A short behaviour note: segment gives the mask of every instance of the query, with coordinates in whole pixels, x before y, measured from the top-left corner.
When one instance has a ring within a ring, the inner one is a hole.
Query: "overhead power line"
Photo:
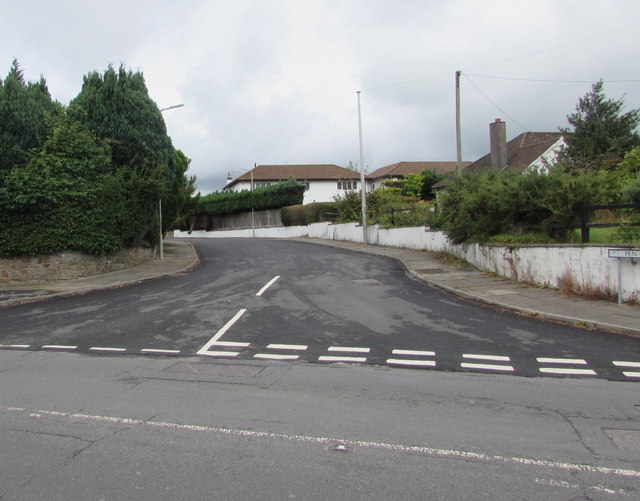
[[[588,80],[570,80],[548,79],[543,79],[523,78],[500,76],[463,73],[465,76],[469,77],[491,79],[501,80],[534,82],[547,83],[594,83],[600,79]],[[603,80],[604,83],[640,83],[640,79],[625,79],[623,80]]]

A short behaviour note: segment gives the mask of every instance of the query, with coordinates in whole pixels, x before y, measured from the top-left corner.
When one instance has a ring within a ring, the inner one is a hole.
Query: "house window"
[[[338,181],[337,186],[338,190],[357,190],[357,182],[355,181]]]

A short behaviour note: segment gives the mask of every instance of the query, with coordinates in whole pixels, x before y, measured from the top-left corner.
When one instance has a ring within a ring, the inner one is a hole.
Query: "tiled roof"
[[[521,134],[507,143],[507,166],[513,169],[522,170],[528,167],[542,155],[562,137],[564,133],[558,132],[526,132]],[[468,166],[467,169],[472,170],[491,168],[491,154],[489,153]]]
[[[230,184],[235,184],[240,181],[250,181],[252,173],[254,181],[284,181],[291,177],[297,180],[336,180],[359,179],[360,173],[332,164],[303,164],[301,165],[257,165],[251,172],[247,172],[243,174]]]
[[[445,174],[456,170],[456,162],[444,161],[427,161],[423,162],[400,162],[380,168],[376,170],[366,177],[371,180],[388,177],[400,177],[409,174],[416,174],[421,172],[426,169],[434,171],[439,174]],[[463,162],[463,168],[469,165],[471,162]]]

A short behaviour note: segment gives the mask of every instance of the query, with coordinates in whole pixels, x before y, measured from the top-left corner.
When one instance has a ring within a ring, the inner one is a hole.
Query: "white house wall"
[[[328,202],[333,201],[336,195],[343,195],[347,190],[338,190],[338,180],[317,180],[309,182],[309,189],[304,192],[303,204],[307,204],[315,202]],[[251,186],[250,181],[241,181],[227,190],[237,192],[245,190],[250,190]],[[360,181],[357,182],[358,190],[360,187]]]

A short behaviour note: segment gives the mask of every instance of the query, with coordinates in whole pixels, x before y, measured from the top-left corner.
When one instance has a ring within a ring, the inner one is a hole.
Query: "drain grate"
[[[239,365],[200,363],[195,363],[179,362],[163,370],[166,372],[180,374],[213,376],[222,377],[254,377],[264,370],[265,366],[253,365]]]
[[[640,431],[638,430],[604,429],[605,432],[620,449],[627,450],[640,450]]]

